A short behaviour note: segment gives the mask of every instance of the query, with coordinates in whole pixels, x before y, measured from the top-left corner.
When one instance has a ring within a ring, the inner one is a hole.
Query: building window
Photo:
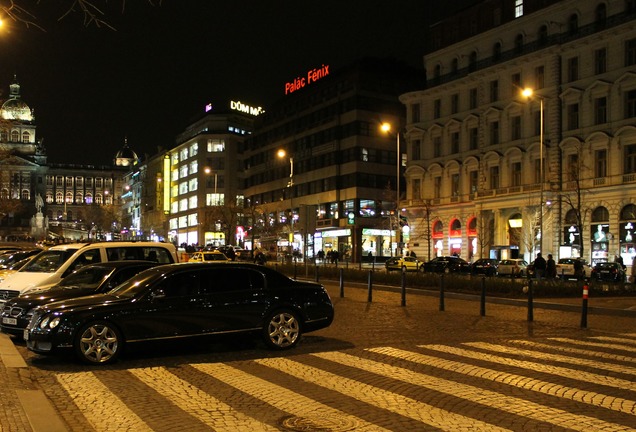
[[[499,122],[497,121],[493,121],[491,122],[490,123],[490,144],[492,145],[499,144],[500,140],[499,139]]]
[[[578,29],[578,15],[574,14],[572,15],[571,15],[568,21],[568,31],[570,35],[573,35],[577,33]]]
[[[636,145],[629,145],[624,147],[624,174],[636,173]]]
[[[490,189],[498,189],[499,187],[499,166],[492,166],[494,167],[490,167]]]
[[[518,18],[524,15],[523,7],[523,0],[515,0],[515,18]]]
[[[469,92],[469,105],[470,103],[469,109],[473,109],[477,108],[478,101],[477,92],[477,88],[471,88]]]
[[[452,132],[451,135],[451,153],[454,154],[459,153],[460,149],[458,148],[460,147],[459,132]]]
[[[539,66],[535,68],[535,87],[536,89],[540,89],[544,88],[545,84],[545,79],[544,66]]]
[[[520,73],[516,73],[511,76],[512,92],[512,94],[518,94],[521,88],[521,75]]]
[[[460,177],[458,173],[455,173],[451,175],[451,195],[454,196],[459,196],[460,192]]]
[[[625,66],[631,66],[636,65],[636,39],[632,39],[625,42]]]
[[[604,149],[600,150],[595,150],[595,160],[594,164],[595,177],[598,178],[607,177],[607,150]]]
[[[601,97],[594,100],[594,119],[596,125],[603,124],[607,122],[607,97]]]
[[[441,157],[441,137],[437,136],[433,138],[433,156],[437,158],[437,157]]]
[[[412,195],[413,199],[417,200],[421,199],[421,180],[419,179],[413,179],[412,188]]]
[[[513,162],[511,165],[511,186],[521,186],[521,162]]]
[[[207,142],[207,151],[208,153],[219,152],[223,152],[225,149],[225,144],[223,139],[208,139]]]
[[[433,117],[436,119],[441,117],[441,101],[440,99],[436,99],[435,101],[434,99],[433,113]]]
[[[434,176],[434,198],[440,198],[441,196],[441,188],[442,180],[440,176],[436,176],[435,178]]]
[[[575,57],[568,59],[567,74],[567,78],[568,82],[572,82],[578,80],[579,78],[579,59],[578,57]]]
[[[478,186],[478,171],[476,170],[472,170],[469,174],[469,182],[470,192],[473,193],[477,192]]]
[[[412,122],[419,122],[421,119],[420,103],[417,104],[412,104],[411,107],[411,118]]]
[[[606,72],[607,68],[607,52],[606,48],[596,49],[594,54],[595,68],[595,74],[602,74]]]
[[[421,159],[421,141],[419,140],[413,140],[412,145],[412,158],[413,160],[417,160]]]
[[[25,131],[22,134],[22,142],[25,143],[29,143],[30,141],[30,136],[29,132]]]
[[[458,113],[459,109],[459,95],[456,93],[451,96],[451,113],[454,114]]]
[[[474,127],[469,129],[469,144],[470,150],[476,150],[478,147],[478,127]]]
[[[567,106],[567,129],[570,130],[578,129],[579,125],[579,107],[578,103],[574,103],[576,104],[571,104]]]
[[[579,180],[579,163],[578,154],[571,154],[567,156],[567,177],[568,181],[575,181]]]
[[[494,80],[490,82],[490,102],[496,102],[499,98],[499,84],[498,80]]]
[[[533,113],[533,124],[534,136],[539,136],[541,133],[541,112],[542,111],[538,110]]]
[[[636,90],[631,90],[625,93],[625,117],[628,118],[636,117]]]
[[[521,116],[514,116],[512,117],[511,118],[511,139],[513,140],[517,140],[521,138]]]

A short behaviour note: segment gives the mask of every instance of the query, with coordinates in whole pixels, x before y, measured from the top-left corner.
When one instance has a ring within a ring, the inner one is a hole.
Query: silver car
[[[526,276],[528,263],[522,259],[504,259],[499,262],[498,268],[498,272],[499,276],[520,277]]]

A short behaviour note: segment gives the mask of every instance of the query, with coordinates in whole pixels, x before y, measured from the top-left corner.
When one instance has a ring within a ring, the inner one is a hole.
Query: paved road
[[[68,357],[41,357],[28,352],[21,343],[15,344],[27,367],[13,367],[7,354],[0,357],[7,385],[0,389],[3,410],[0,414],[2,431],[56,430],[89,431],[255,431],[278,430],[316,431],[539,430],[636,430],[636,317],[590,313],[586,330],[580,327],[581,313],[536,307],[533,322],[527,322],[527,308],[503,304],[487,304],[486,316],[480,316],[479,302],[447,297],[444,312],[439,310],[439,299],[431,295],[409,295],[404,308],[399,293],[375,290],[372,303],[367,302],[367,290],[347,287],[342,299],[337,286],[329,286],[336,308],[336,320],[330,328],[306,336],[298,348],[280,355],[248,340],[222,341],[207,344],[155,345],[146,350],[129,352],[117,365],[99,368],[82,366]],[[17,404],[14,391],[39,390],[51,406],[50,421],[40,430],[27,398]]]

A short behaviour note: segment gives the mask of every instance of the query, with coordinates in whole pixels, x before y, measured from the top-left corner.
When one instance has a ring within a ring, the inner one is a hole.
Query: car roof
[[[91,267],[121,268],[144,265],[153,266],[159,265],[156,262],[143,260],[120,260],[118,261],[109,261],[92,264],[90,264]],[[81,268],[90,267],[88,265]]]

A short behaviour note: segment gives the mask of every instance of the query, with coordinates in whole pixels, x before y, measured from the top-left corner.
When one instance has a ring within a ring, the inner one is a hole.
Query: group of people
[[[534,262],[534,267],[535,277],[538,279],[546,278],[549,279],[553,279],[557,277],[556,263],[553,258],[552,254],[548,254],[548,259],[543,258],[542,253],[538,253]],[[575,269],[575,275],[576,273],[576,267]]]

